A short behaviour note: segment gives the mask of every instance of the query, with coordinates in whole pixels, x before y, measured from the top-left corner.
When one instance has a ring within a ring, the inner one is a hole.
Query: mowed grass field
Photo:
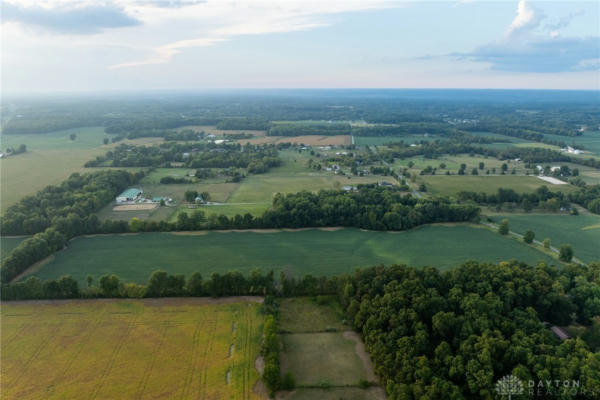
[[[1,309],[2,347],[0,372],[2,381],[2,396],[3,400],[43,399],[260,399],[253,391],[253,386],[259,377],[254,365],[259,349],[262,318],[258,310],[260,305],[248,299],[215,300],[196,298],[179,299],[58,301],[4,302]]]
[[[556,263],[552,258],[522,243],[502,236],[483,228],[469,225],[431,225],[408,231],[395,233],[366,231],[355,229],[342,229],[334,231],[312,229],[291,231],[192,232],[188,234],[152,233],[121,235],[102,235],[76,238],[70,242],[67,249],[56,253],[54,257],[33,273],[43,279],[54,278],[69,274],[83,283],[88,273],[96,278],[105,274],[116,274],[125,281],[142,283],[146,282],[152,272],[159,269],[189,275],[196,270],[206,276],[214,272],[222,273],[234,269],[248,274],[253,269],[285,271],[297,277],[309,274],[318,275],[332,275],[349,272],[355,267],[400,263],[416,266],[428,265],[446,269],[459,265],[468,259],[497,262],[514,258],[529,263],[535,263],[540,260],[550,263]]]
[[[515,176],[511,175],[499,176],[478,176],[464,175],[466,176],[454,175],[449,176],[441,175],[426,175],[418,177],[426,184],[428,193],[435,194],[452,196],[461,191],[465,191],[484,192],[488,194],[496,193],[499,188],[512,189],[519,193],[525,193],[532,192],[544,185],[551,191],[557,191],[566,193],[573,192],[578,189],[574,186],[569,184],[559,185],[554,185],[544,181],[537,177],[533,176]]]
[[[542,241],[546,238],[550,238],[553,247],[559,248],[561,244],[567,243],[572,245],[575,253],[575,257],[587,263],[595,261],[600,263],[600,216],[594,215],[580,215],[576,216],[564,215],[542,214],[500,214],[494,216],[494,220],[508,219],[510,228],[514,232],[522,234],[530,229],[534,231],[536,236],[536,240]]]
[[[280,306],[280,338],[283,346],[280,355],[282,374],[289,372],[294,376],[298,388],[289,398],[294,399],[320,399],[324,398],[339,399],[354,398],[359,399],[384,398],[382,387],[375,387],[365,390],[358,385],[362,379],[377,384],[378,380],[374,373],[372,364],[358,335],[342,322],[343,314],[339,305],[333,298],[328,298],[325,304],[319,304],[312,298],[304,298],[282,299]],[[326,390],[318,387],[330,387]]]

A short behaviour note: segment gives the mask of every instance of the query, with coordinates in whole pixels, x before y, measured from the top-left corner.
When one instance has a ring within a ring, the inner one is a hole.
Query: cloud
[[[582,13],[580,11],[572,13],[562,18],[553,24],[546,24],[545,29],[551,29],[550,35],[536,31],[545,17],[543,12],[529,6],[525,0],[520,0],[517,9],[517,14],[507,29],[505,36],[493,42],[478,47],[471,52],[465,53],[454,53],[449,56],[455,59],[466,60],[475,62],[488,63],[490,69],[501,71],[551,73],[590,70],[598,70],[598,59],[600,59],[600,37],[559,37],[557,30],[568,25],[573,18]]]
[[[545,73],[581,70],[598,70],[598,63],[593,61],[600,59],[600,42],[598,37],[589,37],[587,38],[551,38],[518,43],[510,41],[498,42],[482,46],[469,53],[453,54],[455,57],[472,61],[489,63],[491,69],[496,70],[522,72],[538,72]]]
[[[190,39],[182,39],[148,49],[152,54],[144,59],[125,62],[110,66],[111,69],[166,63],[183,48],[204,47],[231,40],[238,36],[284,33],[308,30],[328,26],[335,22],[328,17],[336,14],[382,8],[400,7],[403,3],[393,3],[383,0],[341,1],[318,1],[314,0],[300,1],[289,1],[258,0],[251,2],[232,3],[218,0],[196,1],[172,0],[156,4],[142,0],[137,2],[133,1],[128,8],[145,22],[149,24],[161,23],[167,20],[175,22],[193,19],[200,25],[203,20],[210,28],[194,29],[201,32]],[[164,6],[171,9],[165,14]]]
[[[75,34],[91,34],[98,33],[105,29],[134,26],[141,24],[141,22],[125,13],[123,9],[114,4],[106,4],[75,2],[46,3],[42,6],[26,3],[20,4],[4,1],[2,5],[2,16],[3,22],[16,22],[24,25],[33,26],[60,33]]]
[[[544,17],[543,13],[527,4],[526,0],[520,0],[517,7],[517,14],[508,28],[507,33],[507,37],[512,37],[520,35],[530,31],[538,27],[541,21]]]
[[[582,9],[580,9],[567,15],[562,17],[557,21],[553,23],[549,23],[545,24],[545,28],[550,31],[551,36],[555,37],[559,35],[559,30],[566,27],[570,24],[572,20],[578,16],[582,15],[586,12]]]
[[[132,67],[144,65],[161,64],[170,60],[175,54],[179,53],[180,49],[195,47],[201,47],[210,46],[228,39],[220,38],[196,38],[198,39],[182,40],[152,49],[154,55],[148,58],[140,60],[118,64],[110,66],[109,69],[115,69],[127,67]]]

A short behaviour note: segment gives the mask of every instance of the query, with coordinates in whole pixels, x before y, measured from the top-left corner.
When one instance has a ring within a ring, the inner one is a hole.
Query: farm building
[[[131,201],[135,201],[140,198],[140,197],[143,193],[144,192],[140,189],[134,188],[129,188],[116,197],[116,202],[119,203]]]
[[[552,326],[550,329],[556,336],[562,340],[569,339],[570,337],[563,329],[557,326]]]

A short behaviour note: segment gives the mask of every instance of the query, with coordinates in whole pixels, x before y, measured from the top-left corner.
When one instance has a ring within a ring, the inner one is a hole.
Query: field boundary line
[[[129,321],[127,326],[124,332],[119,339],[119,341],[113,350],[107,364],[103,370],[93,391],[90,397],[91,400],[95,399],[101,389],[105,379],[110,373],[115,362],[116,357],[122,348],[125,341],[132,329],[139,314],[135,314]]]

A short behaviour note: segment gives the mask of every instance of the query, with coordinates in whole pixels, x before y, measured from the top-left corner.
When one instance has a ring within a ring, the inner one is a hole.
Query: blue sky
[[[568,1],[421,1],[284,1],[112,0],[105,1],[65,0],[3,0],[2,8],[2,90],[6,92],[33,92],[166,89],[245,88],[495,88],[600,89],[600,3]]]

